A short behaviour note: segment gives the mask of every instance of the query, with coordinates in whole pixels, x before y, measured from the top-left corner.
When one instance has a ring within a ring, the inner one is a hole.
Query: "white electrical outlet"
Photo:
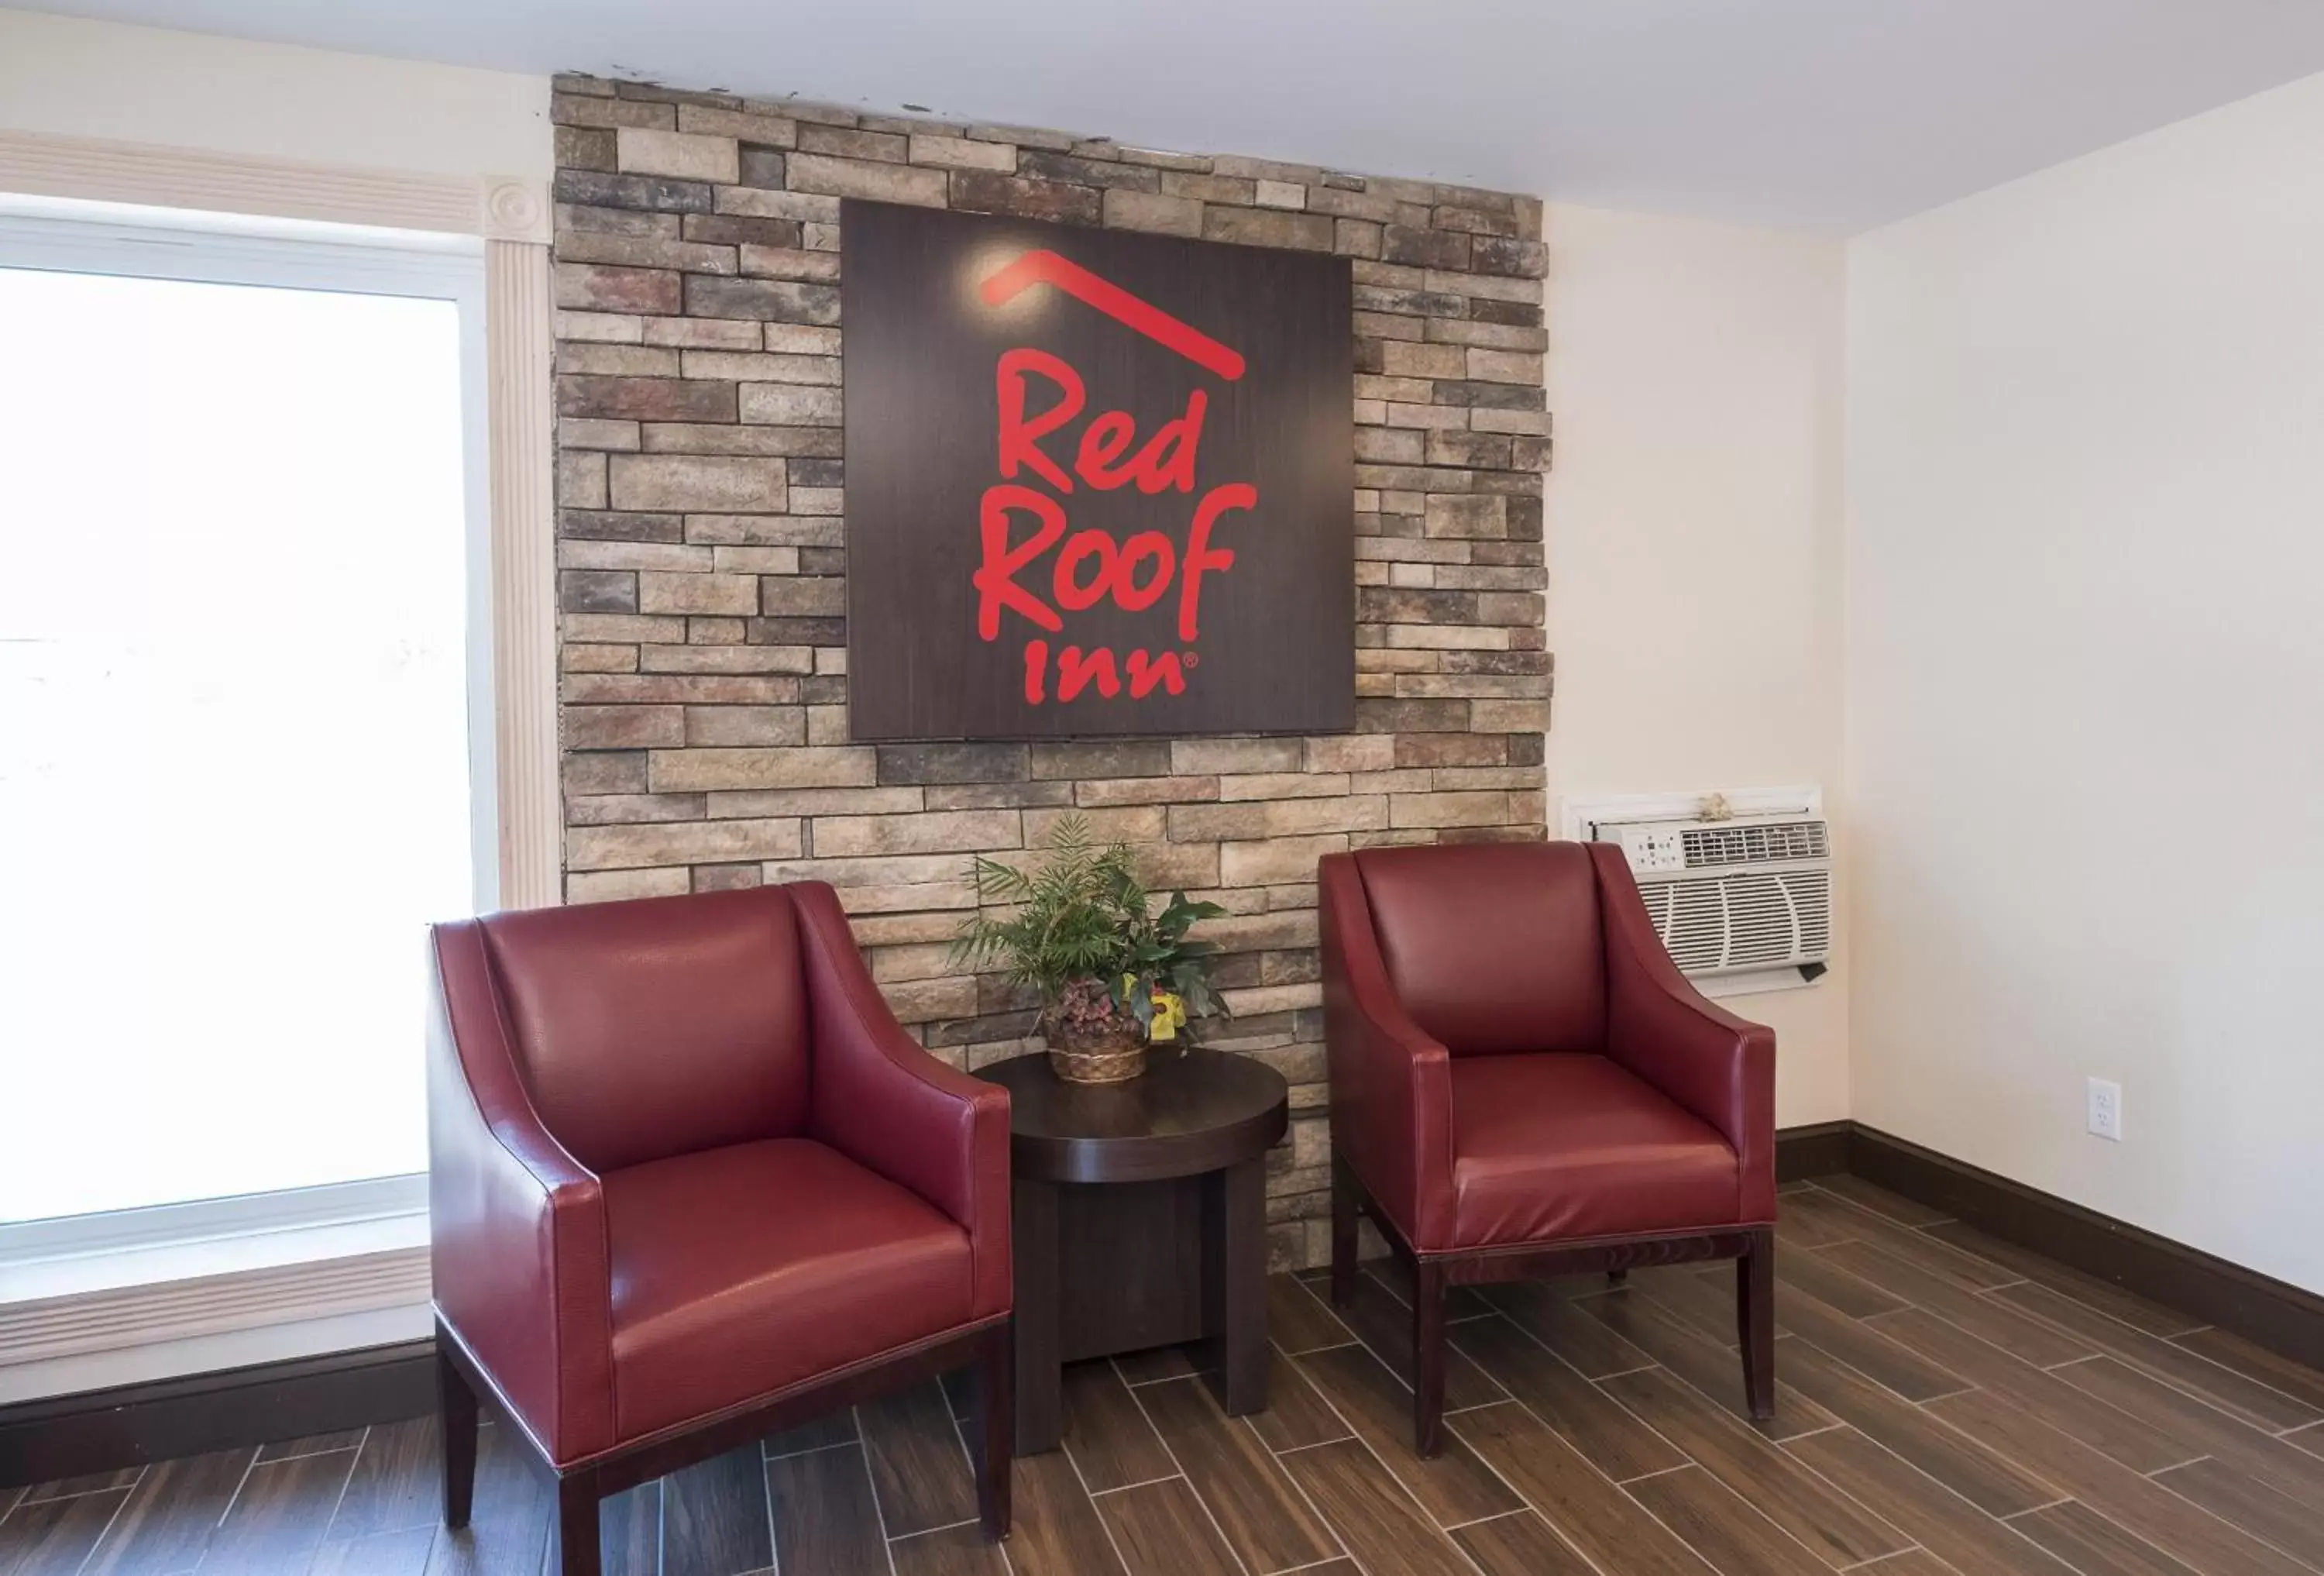
[[[2087,1128],[2090,1134],[2113,1141],[2120,1141],[2122,1134],[2122,1088],[2116,1082],[2093,1077],[2088,1080],[2087,1095]]]

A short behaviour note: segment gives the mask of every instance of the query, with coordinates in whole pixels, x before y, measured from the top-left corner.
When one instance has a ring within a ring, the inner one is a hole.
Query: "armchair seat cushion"
[[[612,1275],[611,1313],[615,1435],[623,1442],[788,1387],[970,1322],[974,1299],[969,1234],[916,1194],[812,1139],[785,1138],[738,1144],[610,1171],[603,1178]]]
[[[1692,1230],[1736,1223],[1741,1219],[1742,1181],[1736,1153],[1717,1130],[1608,1057],[1582,1052],[1459,1056],[1451,1063],[1453,1241],[1416,1244],[1425,1249],[1490,1247],[1553,1240]]]

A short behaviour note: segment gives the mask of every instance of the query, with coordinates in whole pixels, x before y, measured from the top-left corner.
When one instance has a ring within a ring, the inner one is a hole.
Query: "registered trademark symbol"
[[[1190,650],[1181,653],[1181,660],[1184,667],[1187,668],[1193,668],[1199,666],[1199,657],[1197,652]]]

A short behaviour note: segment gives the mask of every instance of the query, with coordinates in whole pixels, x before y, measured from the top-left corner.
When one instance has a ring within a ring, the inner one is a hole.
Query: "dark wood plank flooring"
[[[1017,1465],[1018,1532],[1002,1550],[979,1537],[957,1387],[930,1384],[650,1483],[605,1506],[600,1534],[608,1576],[2314,1576],[2324,1571],[2324,1377],[1855,1181],[1785,1189],[1779,1282],[1781,1417],[1759,1425],[1745,1415],[1727,1266],[1637,1271],[1620,1289],[1592,1279],[1463,1293],[1453,1304],[1451,1437],[1440,1459],[1422,1462],[1409,1450],[1406,1284],[1391,1264],[1370,1267],[1355,1306],[1335,1313],[1315,1273],[1271,1284],[1272,1409],[1249,1420],[1224,1417],[1184,1351],[1080,1366],[1067,1377],[1065,1449]],[[486,1427],[473,1528],[456,1535],[438,1527],[437,1428],[424,1420],[0,1491],[0,1576],[541,1576],[555,1570],[549,1492],[499,1430]]]

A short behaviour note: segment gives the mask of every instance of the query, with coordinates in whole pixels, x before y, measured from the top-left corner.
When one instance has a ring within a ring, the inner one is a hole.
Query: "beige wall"
[[[1875,1126],[2311,1289],[2324,1291],[2324,1069],[2312,998],[2324,928],[2317,877],[2324,869],[2324,297],[2318,269],[2324,253],[2324,76],[2239,103],[1860,238],[1850,249],[1850,798],[1861,847],[1856,907],[1855,1115]],[[2122,1141],[2085,1133],[2085,1079],[2097,1074],[2124,1087]]]
[[[440,175],[547,178],[552,163],[546,78],[441,66],[0,9],[0,130],[145,143],[314,163]]]
[[[1549,640],[1557,662],[1546,760],[1552,800],[1579,795],[1821,783],[1839,820],[1842,862],[1854,846],[1840,792],[1840,629],[1843,246],[1834,240],[1552,204],[1544,228],[1549,247],[1547,382],[1557,444],[1546,496]],[[1744,997],[1729,1004],[1778,1030],[1778,1120],[1786,1126],[1839,1119],[1850,1111],[1846,1013],[1850,983],[1844,928],[1833,972],[1811,988]]]

